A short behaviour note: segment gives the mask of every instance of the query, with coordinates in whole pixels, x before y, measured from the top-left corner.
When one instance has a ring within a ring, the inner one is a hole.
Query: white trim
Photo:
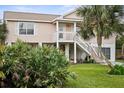
[[[76,32],[76,22],[74,22],[74,32]]]
[[[63,43],[61,42],[69,43],[67,42],[73,43],[75,41],[71,40],[59,40],[59,42]]]
[[[77,22],[81,22],[83,20],[79,19],[57,19],[52,22],[57,21],[66,21]]]
[[[7,21],[17,21],[30,22],[51,22],[53,21],[49,21],[39,20],[32,20],[28,19],[30,20],[26,19],[4,19]]]
[[[56,41],[57,39],[56,43],[56,47],[59,48],[59,43],[58,39],[59,39],[58,33],[59,29],[59,23],[60,22],[56,21],[56,30],[57,32]]]
[[[77,51],[76,46],[76,42],[74,42],[74,63],[77,63]]]
[[[79,19],[69,19],[65,18],[67,19],[58,19],[61,21],[79,21],[79,22],[83,20]]]

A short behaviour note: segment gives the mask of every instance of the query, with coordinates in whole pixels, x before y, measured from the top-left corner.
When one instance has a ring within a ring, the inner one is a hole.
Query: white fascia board
[[[52,23],[55,23],[55,21],[60,21],[67,22],[65,21],[70,22],[81,22],[83,20],[77,19],[57,19]]]
[[[66,21],[83,21],[80,19],[61,19],[59,20]]]
[[[7,21],[21,21],[34,22],[51,22],[53,21],[49,21],[39,20],[33,20],[21,19],[4,19]]]

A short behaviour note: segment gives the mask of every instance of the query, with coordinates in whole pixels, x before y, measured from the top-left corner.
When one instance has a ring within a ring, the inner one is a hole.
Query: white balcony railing
[[[73,39],[76,33],[74,32],[58,32],[58,41],[62,42],[66,42],[71,41],[69,42],[73,41]]]

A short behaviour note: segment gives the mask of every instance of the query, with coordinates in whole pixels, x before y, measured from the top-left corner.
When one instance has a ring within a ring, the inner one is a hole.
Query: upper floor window
[[[19,35],[34,35],[34,23],[28,22],[19,22]]]
[[[65,24],[59,24],[59,31],[64,31],[65,29]]]

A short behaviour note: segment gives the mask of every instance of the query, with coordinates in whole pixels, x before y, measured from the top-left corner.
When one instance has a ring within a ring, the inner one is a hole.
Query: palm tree
[[[0,44],[5,44],[6,37],[7,33],[7,28],[5,22],[4,22],[0,24]]]
[[[81,36],[85,39],[89,39],[95,36],[97,37],[97,41],[99,53],[100,56],[102,52],[101,53],[102,37],[104,37],[106,39],[113,35],[114,33],[121,34],[124,30],[124,25],[120,23],[120,17],[121,17],[123,12],[122,11],[122,6],[117,6],[111,5],[107,6],[103,5],[94,5],[90,6],[80,6],[77,10],[77,15],[82,17],[82,21],[80,25],[81,30],[79,31],[81,32],[79,32]],[[112,67],[113,67],[111,63],[106,59],[108,63],[109,66]]]

